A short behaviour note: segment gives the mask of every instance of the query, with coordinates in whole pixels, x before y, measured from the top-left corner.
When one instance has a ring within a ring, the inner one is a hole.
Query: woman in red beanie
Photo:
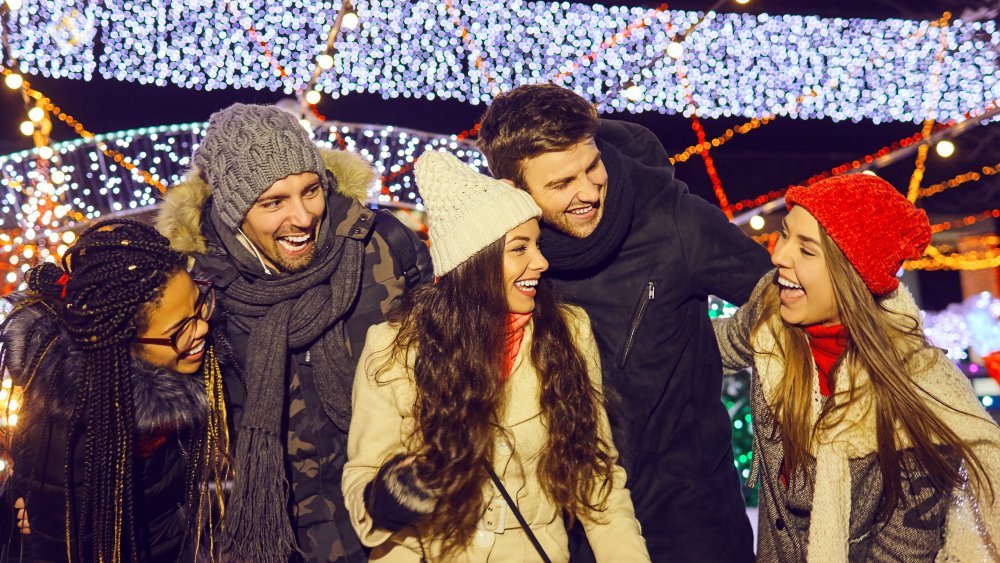
[[[771,261],[777,268],[762,279],[749,302],[734,317],[716,322],[716,332],[726,369],[735,370],[752,364],[753,465],[749,482],[761,481],[758,561],[994,561],[998,552],[992,535],[1000,533],[1000,430],[979,403],[966,377],[923,335],[917,305],[895,277],[904,260],[920,257],[932,238],[927,217],[888,183],[871,175],[848,175],[789,190],[785,198],[789,209]]]

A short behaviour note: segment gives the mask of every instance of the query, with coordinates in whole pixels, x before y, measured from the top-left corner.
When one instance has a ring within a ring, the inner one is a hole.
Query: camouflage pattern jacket
[[[367,555],[353,531],[344,506],[340,483],[346,456],[347,429],[338,428],[325,413],[316,389],[307,347],[290,351],[284,417],[287,430],[286,469],[290,486],[289,512],[304,561],[367,561]],[[327,194],[328,202],[336,198],[353,200],[337,217],[330,217],[330,226],[337,235],[366,241],[361,288],[345,322],[347,340],[355,364],[362,349],[368,328],[383,321],[384,317],[407,288],[432,278],[431,265],[426,246],[409,230],[387,212],[373,212],[364,205],[374,173],[367,161],[352,152],[321,150],[327,168],[337,180],[337,191]],[[212,189],[194,169],[184,181],[168,191],[156,225],[176,250],[191,256],[195,274],[211,280],[223,294],[228,284],[241,274],[214,234],[208,218]],[[226,399],[232,433],[238,428],[246,392],[241,369],[245,362],[249,334],[228,323],[222,310],[223,333],[232,349],[231,360],[224,367]],[[345,205],[327,205],[328,209],[344,209]]]
[[[896,437],[902,469],[902,495],[893,511],[882,517],[879,512],[884,486],[878,464],[873,394],[867,391],[869,376],[844,360],[834,370],[835,395],[824,398],[819,390],[818,376],[813,366],[813,399],[810,417],[814,431],[809,457],[785,485],[782,476],[783,447],[780,427],[774,408],[778,383],[784,375],[784,364],[777,350],[776,332],[783,329],[780,322],[769,322],[754,331],[762,310],[762,291],[775,280],[773,271],[762,278],[749,301],[733,317],[713,322],[726,370],[754,366],[751,394],[754,443],[750,484],[760,480],[759,544],[757,558],[758,562],[788,562],[905,561],[909,562],[994,561],[997,549],[991,537],[1000,531],[1000,499],[974,492],[969,482],[958,490],[942,490],[932,484],[922,468],[914,466],[913,451],[905,435]],[[911,378],[927,395],[926,403],[979,457],[995,490],[1000,480],[1000,430],[978,401],[967,378],[938,349],[926,348],[910,351]],[[882,302],[894,324],[911,327],[921,314],[906,288],[902,286]],[[855,399],[831,425],[815,426],[818,416],[827,401],[838,401],[847,396],[852,382],[857,390]]]

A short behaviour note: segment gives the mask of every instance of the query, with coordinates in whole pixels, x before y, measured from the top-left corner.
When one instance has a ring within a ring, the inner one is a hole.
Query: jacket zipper
[[[638,303],[629,328],[626,341],[618,363],[619,370],[624,368],[634,343],[636,333],[645,313],[650,301],[655,298],[655,287],[653,281],[648,281]]]

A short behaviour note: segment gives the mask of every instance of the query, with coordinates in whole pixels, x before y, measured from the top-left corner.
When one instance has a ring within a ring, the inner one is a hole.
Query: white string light
[[[6,76],[4,80],[6,86],[13,90],[19,89],[23,84],[23,79],[21,75],[15,73]]]
[[[15,280],[31,265],[31,259],[61,255],[60,245],[69,245],[75,238],[70,232],[58,234],[69,225],[80,220],[92,220],[107,214],[136,211],[155,205],[160,199],[158,190],[102,152],[100,146],[112,148],[138,167],[155,175],[169,186],[180,182],[191,163],[191,155],[204,134],[205,123],[132,130],[65,142],[0,157],[0,256],[9,257],[8,263],[16,269]],[[315,139],[321,146],[352,151],[369,160],[381,179],[370,186],[369,201],[374,205],[423,209],[411,171],[412,162],[426,150],[447,150],[483,172],[487,170],[486,161],[471,142],[452,135],[440,135],[393,127],[329,122],[315,131]],[[38,160],[42,148],[53,152],[46,160]],[[43,173],[42,166],[48,166],[48,177]]]
[[[33,197],[25,194],[26,187],[44,191],[53,198],[64,202],[66,209],[57,213],[65,215],[75,212],[87,219],[127,209],[137,209],[155,204],[158,200],[158,190],[105,155],[98,147],[103,144],[113,148],[139,167],[161,178],[168,186],[178,183],[190,165],[190,156],[203,135],[205,124],[192,124],[139,129],[65,142],[0,157],[0,229],[31,227],[36,223],[30,203]],[[392,177],[385,185],[372,185],[371,200],[385,205],[422,206],[412,176],[407,167],[425,150],[447,149],[484,172],[487,164],[471,141],[459,140],[454,135],[441,135],[391,127],[330,122],[314,132],[317,142],[325,146],[353,151],[370,160],[380,176]],[[48,157],[49,181],[44,181],[36,158],[44,148]],[[45,237],[61,224],[54,220],[41,225],[45,231],[28,230],[31,237]]]
[[[640,71],[644,64],[669,48],[678,29],[686,29],[702,16],[695,12],[553,2],[470,0],[447,5],[444,0],[424,1],[368,0],[357,2],[357,14],[365,25],[342,32],[334,58],[338,73],[324,73],[316,87],[334,98],[357,92],[372,92],[387,97],[451,98],[474,103],[488,102],[494,91],[560,76],[558,82],[597,102],[612,94],[602,111],[682,113],[686,106],[673,58]],[[924,102],[930,95],[926,79],[940,46],[939,30],[930,21],[823,18],[813,16],[719,13],[697,26],[683,41],[683,56],[701,117],[759,117],[770,112],[802,118],[829,118],[835,120],[920,121],[933,111],[939,120],[957,119],[970,108],[982,107],[1000,97],[1000,80],[993,61],[1000,42],[995,22],[953,22],[947,56],[941,63],[938,105],[929,109]],[[11,18],[11,46],[24,71],[53,77],[90,78],[94,76],[199,89],[248,88],[290,91],[307,83],[340,4],[338,0],[302,3],[294,0],[231,0],[234,10],[219,10],[219,0],[149,1],[29,0]],[[282,79],[248,33],[251,27],[289,74]],[[629,78],[641,82],[646,94],[636,101],[616,93]],[[573,67],[583,53],[597,53],[590,62],[561,77],[561,69]],[[904,52],[893,53],[894,47],[917,32],[922,38]],[[831,82],[816,96],[790,107],[787,102]],[[610,44],[605,42],[638,20],[644,23]],[[491,71],[489,80],[473,64],[481,58]],[[468,29],[464,42],[452,11]]]
[[[935,144],[935,150],[938,155],[943,158],[947,158],[951,157],[954,153],[956,148],[954,143],[950,140],[946,139]]]

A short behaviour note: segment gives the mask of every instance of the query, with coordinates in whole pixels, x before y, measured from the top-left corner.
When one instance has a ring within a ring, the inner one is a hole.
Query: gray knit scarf
[[[287,513],[288,489],[281,435],[281,427],[287,384],[286,370],[289,351],[309,346],[318,393],[326,412],[338,427],[346,428],[350,418],[350,392],[354,374],[345,337],[344,316],[355,300],[360,287],[364,242],[331,234],[329,205],[327,217],[321,225],[317,253],[312,264],[302,272],[274,276],[246,274],[235,279],[223,292],[223,302],[229,321],[249,332],[245,373],[247,396],[234,453],[235,486],[228,501],[223,548],[229,557],[257,563],[285,563],[297,548],[294,533]],[[247,251],[212,215],[213,225],[225,247],[234,257],[245,258]]]

